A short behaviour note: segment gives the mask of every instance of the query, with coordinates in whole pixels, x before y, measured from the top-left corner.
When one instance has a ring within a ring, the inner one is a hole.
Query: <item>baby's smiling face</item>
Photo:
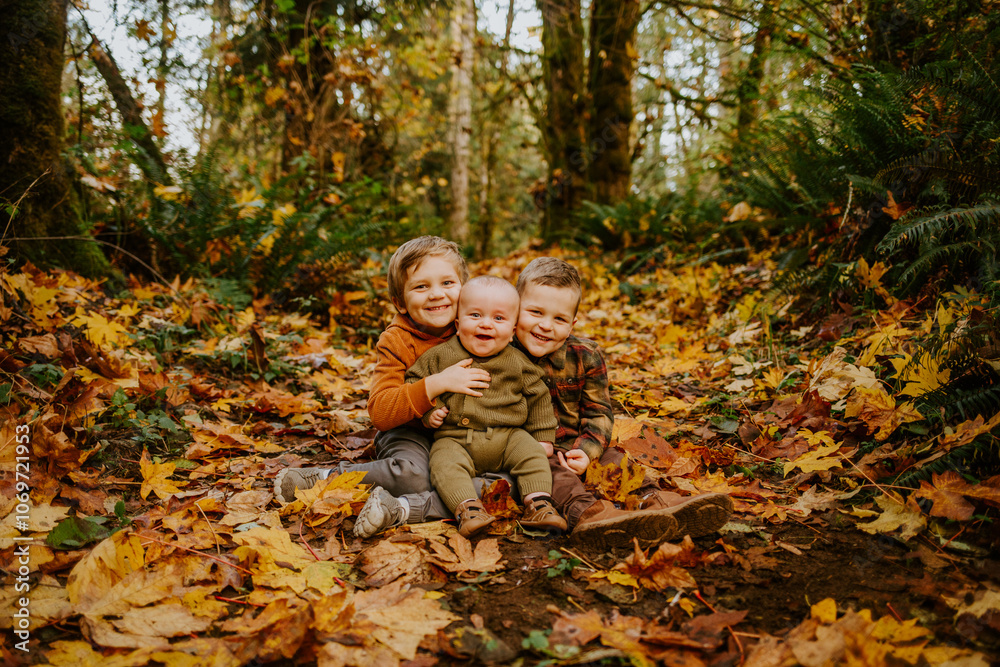
[[[507,289],[472,283],[464,287],[459,300],[457,326],[459,339],[465,349],[476,357],[491,357],[502,351],[512,340],[518,315],[519,299],[516,290],[511,286]]]

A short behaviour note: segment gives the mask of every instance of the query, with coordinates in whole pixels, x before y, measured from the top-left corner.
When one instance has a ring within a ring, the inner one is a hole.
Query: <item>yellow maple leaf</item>
[[[180,486],[185,486],[187,482],[174,482],[167,479],[175,471],[176,463],[153,463],[149,456],[148,450],[144,450],[140,462],[140,469],[143,479],[140,491],[141,498],[146,499],[150,492],[154,492],[159,498],[163,500],[180,491]]]
[[[803,437],[809,445],[832,445],[834,442],[829,432],[824,430],[814,432],[806,428],[802,428],[798,430],[797,435]]]
[[[893,377],[897,379],[904,388],[899,394],[905,396],[919,397],[941,387],[950,380],[951,369],[941,368],[941,360],[929,354],[924,354],[915,360],[910,354],[904,353],[900,356],[890,359],[895,371]]]
[[[895,399],[887,394],[879,385],[873,388],[858,387],[848,401],[845,411],[845,417],[852,418],[856,417],[861,419],[866,425],[869,434],[875,433],[875,440],[884,442],[901,424],[923,420],[924,418],[915,408],[911,401],[897,406]]]
[[[77,314],[71,322],[77,326],[86,327],[86,337],[96,345],[102,346],[106,343],[114,347],[120,346],[129,340],[127,328],[116,322],[108,320],[99,313],[89,315],[78,309]]]
[[[836,619],[837,613],[837,608],[836,601],[832,598],[827,598],[811,606],[810,617],[817,620],[822,623],[829,624],[833,623]]]
[[[616,570],[601,570],[588,574],[587,579],[605,579],[613,584],[631,587],[637,589],[641,586],[634,575],[624,572]]]
[[[593,461],[586,471],[586,484],[592,488],[596,487],[599,496],[614,501],[624,502],[630,493],[641,486],[645,476],[642,467],[636,463],[632,462],[626,452],[619,466],[613,463],[603,466]]]
[[[783,467],[783,476],[785,476],[794,469],[798,468],[804,472],[814,472],[842,466],[842,457],[837,456],[835,457],[827,456],[838,450],[840,446],[834,443],[820,447],[813,451],[807,453],[790,462],[786,462]]]

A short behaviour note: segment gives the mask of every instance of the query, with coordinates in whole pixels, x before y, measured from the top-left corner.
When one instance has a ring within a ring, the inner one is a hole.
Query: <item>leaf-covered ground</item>
[[[743,265],[702,264],[651,269],[621,283],[604,267],[573,256],[588,285],[576,333],[601,341],[609,357],[617,415],[614,441],[636,462],[621,469],[591,469],[588,479],[597,492],[630,508],[637,501],[627,493],[642,473],[681,493],[728,492],[737,512],[718,535],[649,549],[594,554],[564,538],[542,539],[523,534],[513,520],[498,522],[495,533],[471,543],[444,522],[408,526],[362,542],[350,531],[367,491],[358,475],[335,476],[286,506],[273,499],[271,481],[282,468],[370,457],[373,434],[364,409],[376,335],[391,314],[379,278],[366,290],[336,294],[325,314],[283,312],[266,298],[252,302],[217,283],[129,284],[127,293],[110,296],[101,285],[61,272],[0,273],[0,487],[0,561],[3,571],[0,653],[4,664],[99,665],[423,665],[463,663],[474,657],[486,663],[732,665],[987,665],[1000,654],[1000,564],[995,560],[1000,478],[980,479],[940,466],[953,451],[990,440],[1000,415],[974,414],[952,424],[920,411],[918,400],[950,380],[939,355],[921,353],[921,342],[997,310],[972,292],[902,303],[888,296],[876,268],[861,264],[849,270],[870,307],[811,312],[807,303],[768,292],[774,267],[764,254]],[[522,253],[474,268],[513,280],[532,254]],[[884,480],[920,472],[911,489],[894,488]],[[379,275],[383,267],[371,262],[365,275]]]

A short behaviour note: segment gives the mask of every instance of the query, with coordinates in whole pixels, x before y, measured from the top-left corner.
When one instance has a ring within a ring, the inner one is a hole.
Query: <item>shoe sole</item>
[[[293,472],[298,473],[301,469],[290,468],[280,471],[274,480],[274,494],[277,499],[284,503],[289,503],[295,501],[295,490],[302,489],[307,489],[311,488],[321,480],[317,477],[311,486],[300,486],[297,484],[291,491],[291,497],[287,499],[284,494],[282,488],[285,479],[287,475]]]
[[[729,519],[733,510],[733,503],[729,495],[719,494],[700,497],[696,497],[668,508],[676,520],[677,524],[677,536],[682,538],[685,534],[694,537],[701,537],[718,531]]]
[[[388,525],[383,525],[389,517],[390,513],[386,504],[382,500],[382,494],[385,491],[379,487],[375,492],[371,494],[359,513],[355,523],[354,535],[357,537],[364,539],[377,535],[394,526],[395,522],[389,520]],[[381,513],[383,520],[378,524],[378,528],[369,533],[368,531],[358,531],[358,526],[365,525],[374,525],[376,522],[371,522],[363,521],[364,518],[377,511]]]
[[[586,547],[603,550],[621,547],[632,547],[634,537],[638,540],[640,548],[647,548],[669,540],[678,534],[678,524],[673,512],[663,509],[636,511],[624,516],[591,522],[578,526],[571,534],[571,541]]]

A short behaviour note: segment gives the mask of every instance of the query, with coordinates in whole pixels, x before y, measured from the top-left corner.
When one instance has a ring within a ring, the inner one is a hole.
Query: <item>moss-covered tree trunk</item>
[[[587,181],[586,174],[587,165],[585,123],[586,100],[584,84],[583,31],[580,0],[537,0],[543,23],[544,72],[543,77],[547,97],[545,110],[541,124],[545,151],[548,163],[547,181],[543,196],[535,198],[543,207],[544,215],[542,229],[543,238],[550,241],[557,238],[570,228],[572,212],[586,196]]]
[[[67,0],[0,0],[0,125],[0,230],[5,230],[4,237],[37,239],[10,242],[16,257],[33,261],[37,264],[72,269],[91,276],[107,274],[110,270],[106,259],[93,241],[56,239],[51,237],[82,236],[80,222],[71,205],[70,177],[61,156],[63,133],[63,121],[60,97],[66,27]],[[11,222],[10,211],[16,204],[16,212]]]
[[[745,69],[742,73],[737,91],[738,107],[736,126],[737,143],[742,144],[757,118],[760,95],[760,88],[764,78],[766,62],[770,54],[772,37],[775,27],[774,10],[770,0],[764,0],[758,16],[758,28],[754,38],[753,49]]]
[[[636,30],[641,11],[638,0],[594,0],[591,7],[589,73],[588,87],[591,110],[588,127],[589,173],[595,201],[602,203],[616,203],[628,195],[631,173],[630,128],[633,118],[632,93],[632,80],[638,55],[635,46]]]

